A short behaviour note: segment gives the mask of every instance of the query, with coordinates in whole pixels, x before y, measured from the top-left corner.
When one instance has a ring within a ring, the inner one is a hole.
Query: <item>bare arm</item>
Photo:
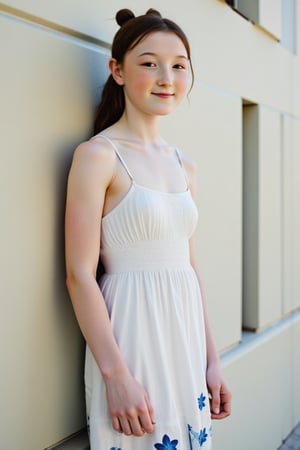
[[[198,280],[201,292],[204,317],[207,349],[207,372],[206,379],[209,392],[211,396],[210,404],[211,408],[211,417],[214,419],[222,419],[230,415],[231,411],[231,394],[224,381],[222,375],[219,356],[213,335],[208,310],[207,300],[200,274],[197,258],[195,235],[190,240],[190,259]],[[189,178],[189,186],[193,197],[195,200],[197,194],[196,177],[196,164],[188,160],[185,165]]]
[[[115,154],[105,145],[89,141],[80,145],[75,152],[69,176],[66,207],[65,228],[67,286],[79,325],[90,349],[97,363],[106,384],[107,398],[113,425],[116,430],[128,434],[142,435],[143,431],[152,432],[154,419],[152,409],[146,393],[143,389],[132,377],[123,359],[114,337],[105,303],[95,277],[100,249],[101,220],[106,191],[114,175],[115,167]]]
[[[85,143],[80,145],[75,152],[68,180],[65,226],[66,258],[67,285],[78,322],[85,338],[89,345],[101,372],[104,377],[109,377],[112,372],[122,370],[125,366],[112,334],[106,308],[95,277],[99,255],[101,215],[103,207],[105,190],[113,170],[113,160],[108,153],[97,151],[95,144]],[[106,166],[107,170],[102,169]]]

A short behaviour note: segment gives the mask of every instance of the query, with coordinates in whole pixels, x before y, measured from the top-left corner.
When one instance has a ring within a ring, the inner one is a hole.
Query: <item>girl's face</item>
[[[111,61],[111,68],[115,64],[116,72],[114,77],[117,83],[124,86],[124,91],[126,103],[126,110],[128,111],[133,109],[144,115],[165,115],[171,112],[185,96],[189,82],[189,62],[184,44],[178,36],[170,32],[155,32],[148,35],[131,50],[126,53],[123,64],[119,66],[118,64]]]

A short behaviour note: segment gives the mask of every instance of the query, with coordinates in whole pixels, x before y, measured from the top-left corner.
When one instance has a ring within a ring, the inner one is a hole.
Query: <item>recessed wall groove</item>
[[[89,43],[97,46],[97,47],[109,49],[111,48],[111,44],[102,40],[89,35],[51,21],[16,8],[14,8],[3,3],[0,3],[0,15],[6,16],[17,19],[24,22],[55,32],[65,35],[67,37],[78,39],[86,43]]]

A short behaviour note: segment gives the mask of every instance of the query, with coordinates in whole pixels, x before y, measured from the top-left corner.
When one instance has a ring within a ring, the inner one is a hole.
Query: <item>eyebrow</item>
[[[138,57],[145,56],[159,56],[156,53],[152,52],[144,52],[140,54],[139,53]],[[182,58],[186,60],[188,60],[187,56],[183,55],[176,55],[175,58]]]

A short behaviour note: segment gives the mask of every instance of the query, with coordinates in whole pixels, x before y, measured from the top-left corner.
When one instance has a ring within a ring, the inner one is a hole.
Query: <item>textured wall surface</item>
[[[139,15],[152,6],[179,23],[190,37],[195,73],[195,84],[189,98],[169,117],[161,119],[163,134],[171,142],[190,154],[198,163],[199,183],[197,244],[202,275],[208,298],[212,322],[226,377],[234,395],[232,418],[215,425],[215,450],[275,450],[281,441],[300,420],[300,392],[297,382],[300,376],[300,275],[300,6],[298,0],[255,0],[247,13],[250,21],[233,10],[222,0],[187,0],[183,6],[180,2],[139,0],[109,2],[70,0],[11,0],[0,4],[1,75],[0,96],[1,132],[0,136],[1,274],[1,414],[0,448],[11,450],[41,450],[85,427],[83,376],[84,346],[65,287],[63,240],[63,223],[66,179],[74,148],[91,134],[94,111],[106,76],[110,42],[117,28],[113,19],[116,11],[122,7],[130,7]]]

